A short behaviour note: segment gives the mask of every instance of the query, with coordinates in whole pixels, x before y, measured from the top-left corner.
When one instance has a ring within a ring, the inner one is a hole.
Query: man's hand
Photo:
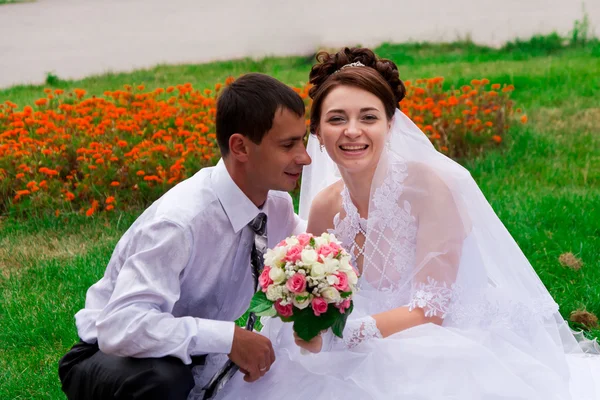
[[[244,380],[247,382],[254,382],[268,372],[275,359],[275,354],[271,343],[269,339],[261,335],[236,326],[235,328],[232,349],[229,357],[240,369],[245,375]]]
[[[308,342],[301,339],[294,331],[294,336],[296,345],[312,353],[319,353],[322,349],[323,344],[323,340],[321,335],[324,331],[312,339]]]

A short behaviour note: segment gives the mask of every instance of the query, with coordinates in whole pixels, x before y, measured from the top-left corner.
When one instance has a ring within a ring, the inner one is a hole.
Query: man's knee
[[[181,400],[185,400],[194,386],[194,380],[191,368],[187,366],[180,360],[176,358],[168,357],[161,359],[157,359],[154,363],[150,380],[152,388],[150,392],[158,399]]]

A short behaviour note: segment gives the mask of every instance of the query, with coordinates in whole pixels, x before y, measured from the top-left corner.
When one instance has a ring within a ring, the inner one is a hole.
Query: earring
[[[323,144],[320,144],[320,151],[323,152],[324,146]]]

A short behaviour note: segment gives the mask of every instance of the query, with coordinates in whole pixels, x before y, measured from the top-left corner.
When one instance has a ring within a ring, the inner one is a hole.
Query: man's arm
[[[171,313],[174,305],[180,296],[180,275],[190,260],[192,236],[177,224],[167,220],[159,220],[140,228],[132,237],[129,244],[131,256],[126,259],[118,275],[113,293],[108,303],[102,311],[96,323],[98,334],[98,345],[103,352],[120,356],[145,357],[163,357],[169,355],[177,357],[187,364],[191,362],[190,355],[210,353],[231,353],[235,323],[190,317],[175,318]]]

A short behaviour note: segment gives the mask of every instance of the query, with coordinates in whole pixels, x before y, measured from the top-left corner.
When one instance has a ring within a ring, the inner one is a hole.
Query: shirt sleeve
[[[172,313],[173,307],[180,295],[180,276],[190,259],[192,238],[191,233],[175,223],[167,220],[158,220],[139,228],[132,236],[126,250],[129,256],[125,259],[116,279],[114,291],[96,322],[99,348],[105,353],[139,358],[172,356],[180,358],[186,364],[191,363],[191,355],[211,353],[230,353],[233,340],[234,322],[212,320],[190,317],[174,317]]]

